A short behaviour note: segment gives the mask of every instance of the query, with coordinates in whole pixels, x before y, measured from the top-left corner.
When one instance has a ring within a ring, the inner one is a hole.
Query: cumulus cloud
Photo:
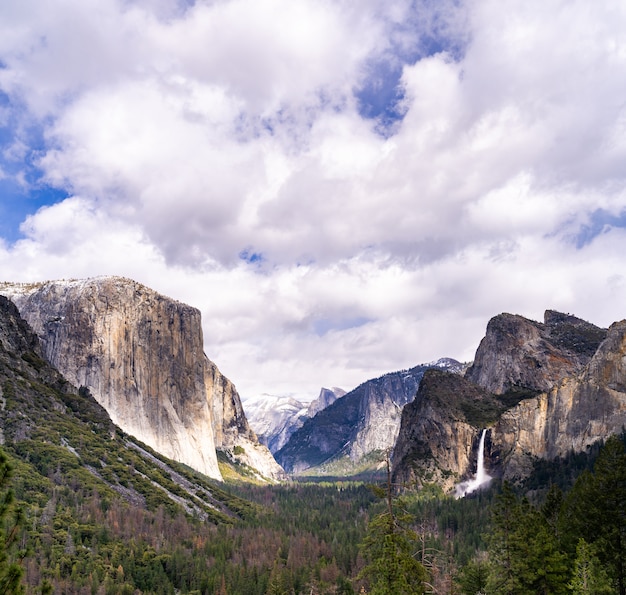
[[[350,388],[372,376],[443,356],[471,359],[489,317],[506,310],[541,319],[545,308],[560,308],[605,325],[624,316],[626,197],[624,190],[626,146],[625,9],[618,0],[585,1],[444,1],[226,0],[195,2],[155,0],[46,2],[29,0],[0,7],[1,171],[14,172],[20,162],[23,185],[47,185],[66,193],[23,221],[20,241],[0,246],[4,277],[18,280],[120,273],[202,308],[207,353],[246,395],[293,392],[313,398],[322,384]]]

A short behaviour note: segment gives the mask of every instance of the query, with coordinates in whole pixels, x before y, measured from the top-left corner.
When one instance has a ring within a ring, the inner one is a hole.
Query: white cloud
[[[538,1],[443,3],[249,0],[186,3],[155,0],[111,3],[29,0],[0,7],[0,87],[11,100],[3,123],[19,117],[40,123],[45,147],[13,143],[25,160],[37,155],[45,181],[68,191],[71,197],[34,214],[23,224],[24,240],[0,247],[0,261],[5,277],[20,280],[114,274],[129,276],[202,309],[207,353],[246,395],[286,392],[315,396],[321,384],[350,388],[371,376],[444,356],[470,359],[490,317],[504,310],[540,318],[546,308],[562,309],[605,325],[624,315],[626,284],[622,214],[626,212],[624,122],[626,9],[618,1]],[[381,63],[398,69],[404,115],[389,135],[380,135],[377,122],[363,117],[355,92],[375,88]]]

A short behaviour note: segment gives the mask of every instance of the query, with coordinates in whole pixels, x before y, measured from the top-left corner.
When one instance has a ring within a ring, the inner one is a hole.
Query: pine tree
[[[290,595],[291,591],[287,574],[287,572],[281,559],[277,558],[274,563],[272,570],[270,574],[268,587],[267,591],[267,595]]]
[[[463,594],[468,595],[483,595],[486,591],[489,572],[489,564],[487,560],[481,557],[477,557],[471,560],[462,568],[457,577],[457,582]]]
[[[5,454],[0,450],[0,489],[3,493],[0,502],[0,527],[7,529],[0,531],[0,595],[19,595],[25,592],[21,581],[23,570],[20,565],[10,559],[9,554],[11,547],[15,544],[22,522],[21,510],[15,507],[13,491],[9,487],[12,474],[12,469]],[[14,518],[9,518],[12,514]]]
[[[393,499],[389,459],[387,459],[387,486],[382,492],[386,501],[386,510],[372,519],[369,524],[367,534],[361,545],[367,564],[359,576],[370,580],[370,595],[421,595],[424,591],[424,586],[427,576],[423,565],[414,558],[417,535],[408,527],[412,517],[406,513],[396,512]]]
[[[615,592],[611,585],[611,582],[605,570],[598,559],[593,547],[581,538],[578,543],[574,567],[573,576],[569,584],[572,595],[611,595]]]
[[[492,570],[489,582],[489,593],[508,595],[529,595],[548,594],[555,595],[567,593],[568,569],[566,556],[559,549],[556,535],[546,517],[532,506],[525,497],[519,501],[509,484],[505,483],[493,511],[493,528],[490,538],[490,557]]]
[[[626,454],[623,442],[616,436],[611,436],[602,449],[594,466],[593,473],[584,473],[577,480],[566,501],[567,514],[566,519],[570,542],[582,536],[588,544],[593,544],[598,557],[616,583],[620,595],[626,595]]]
[[[501,493],[492,509],[492,531],[489,537],[489,554],[491,565],[491,571],[489,579],[490,591],[494,593],[504,593],[512,595],[522,592],[521,582],[517,566],[520,546],[518,542],[519,538],[518,531],[521,522],[519,504],[516,496],[511,486],[505,482]]]

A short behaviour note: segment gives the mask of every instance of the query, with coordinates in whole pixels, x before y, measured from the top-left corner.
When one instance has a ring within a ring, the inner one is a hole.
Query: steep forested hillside
[[[400,485],[373,489],[358,482],[261,485],[240,482],[247,469],[233,466],[223,472],[233,483],[216,483],[153,452],[117,428],[87,391],[73,387],[42,359],[36,339],[10,302],[0,298],[0,413],[2,450],[14,472],[7,480],[16,497],[8,512],[0,538],[0,590],[4,589],[2,543],[9,541],[8,560],[22,568],[21,583],[26,593],[85,594],[193,593],[207,595],[351,595],[358,593],[399,593],[394,586],[408,582],[393,568],[412,568],[414,593],[605,593],[625,593],[626,553],[623,549],[626,463],[623,442],[613,438],[606,445],[552,462],[539,461],[527,483],[514,488],[494,481],[491,488],[459,501],[445,495],[435,484],[426,484],[417,492],[404,486],[402,499],[395,499]],[[384,575],[371,574],[372,568],[386,568]],[[564,491],[547,489],[557,481]],[[13,519],[21,519],[13,531]]]
[[[349,579],[357,575],[360,563],[359,548],[373,496],[364,485],[343,485],[340,489],[314,485],[258,486],[247,483],[234,488],[209,479],[155,453],[119,429],[86,390],[73,387],[41,357],[38,340],[10,302],[0,296],[0,423],[2,447],[13,470],[10,483],[23,517],[9,559],[18,561],[24,572],[22,580],[27,593],[222,593],[250,595],[278,592],[353,592]],[[221,473],[235,482],[255,474],[224,459]]]

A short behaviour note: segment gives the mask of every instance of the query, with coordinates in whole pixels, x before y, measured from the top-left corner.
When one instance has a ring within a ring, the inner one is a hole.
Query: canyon
[[[263,445],[252,428],[235,386],[204,353],[200,311],[119,276],[92,279],[0,285],[0,293],[13,301],[38,338],[42,354],[73,385],[92,396],[122,430],[158,452],[215,479],[223,480],[219,457],[244,470],[250,478],[269,482],[285,480],[288,474],[350,477],[364,472],[375,473],[387,456],[391,458],[394,481],[409,486],[435,482],[450,492],[475,473],[480,443],[488,475],[517,482],[530,474],[538,460],[555,460],[572,452],[581,452],[626,427],[626,321],[613,323],[607,330],[568,314],[547,310],[542,323],[506,312],[493,317],[470,365],[447,358],[368,380],[349,392],[325,388],[310,406],[291,400],[259,402],[253,415],[263,431]]]

